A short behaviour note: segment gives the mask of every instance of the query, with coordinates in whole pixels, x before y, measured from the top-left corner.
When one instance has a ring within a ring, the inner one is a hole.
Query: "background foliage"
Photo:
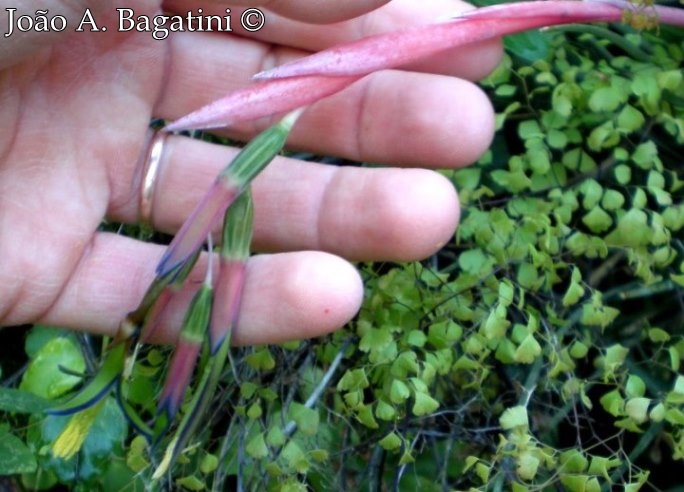
[[[346,328],[325,339],[236,350],[221,392],[215,396],[213,418],[195,437],[176,470],[159,487],[198,490],[547,490],[675,489],[671,471],[681,465],[684,454],[684,256],[684,176],[682,162],[684,138],[684,36],[663,27],[655,34],[618,26],[569,28],[508,38],[506,62],[482,84],[496,107],[498,130],[492,149],[474,167],[445,173],[459,189],[463,208],[462,222],[451,244],[423,263],[363,265],[367,296],[359,316]],[[153,466],[142,439],[133,437],[114,399],[108,400],[80,454],[68,461],[51,458],[49,446],[66,422],[40,414],[49,400],[67,394],[96,363],[97,342],[60,331],[36,326],[23,341],[3,333],[0,436],[0,475],[12,475],[15,484],[42,491],[61,483],[75,490],[143,490]],[[143,354],[145,364],[134,375],[130,398],[148,407],[163,375],[164,349],[156,347]],[[17,360],[17,343],[27,352],[27,366]],[[71,369],[70,374],[54,370],[57,365]]]

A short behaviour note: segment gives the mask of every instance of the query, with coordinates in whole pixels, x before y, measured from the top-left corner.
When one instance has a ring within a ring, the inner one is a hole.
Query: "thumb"
[[[26,1],[8,0],[0,0],[0,69],[6,68],[31,55],[35,54],[40,50],[65,38],[74,31],[74,25],[78,25],[88,8],[93,16],[112,6],[110,1],[84,0],[30,0]]]

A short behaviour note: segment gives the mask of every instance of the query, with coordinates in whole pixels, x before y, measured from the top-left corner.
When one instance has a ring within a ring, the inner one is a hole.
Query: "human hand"
[[[78,6],[55,0],[53,5],[23,3],[20,14],[47,8],[68,18],[69,26],[63,33],[14,32],[0,48],[0,111],[3,130],[0,138],[0,326],[37,322],[113,335],[125,314],[136,306],[153,277],[163,247],[96,230],[103,217],[132,224],[139,220],[140,190],[140,156],[144,154],[150,118],[175,119],[247,83],[253,73],[317,49],[365,35],[434,20],[466,7],[455,0],[420,2],[396,0],[368,15],[331,25],[312,25],[303,21],[330,22],[360,14],[385,2],[320,2],[328,7],[313,9],[310,1],[272,2],[274,11],[265,10],[266,27],[250,35],[238,30],[239,7],[231,8],[234,33],[178,32],[159,42],[146,32],[115,32],[118,24],[114,2],[86,2]],[[451,184],[436,173],[417,169],[375,169],[328,166],[279,157],[254,182],[256,220],[254,249],[265,253],[250,259],[240,321],[233,338],[238,344],[263,343],[320,335],[341,326],[358,311],[363,291],[357,271],[344,259],[412,260],[426,257],[450,239],[458,220],[458,200]],[[469,164],[485,150],[493,134],[493,114],[487,98],[472,84],[457,77],[476,79],[494,68],[501,53],[497,43],[487,43],[444,54],[406,71],[378,72],[314,106],[303,115],[289,140],[293,147],[318,153],[399,166],[451,167]],[[155,186],[151,223],[160,231],[175,232],[221,168],[237,153],[234,149],[174,135],[167,137]],[[179,15],[202,8],[205,14],[225,15],[227,5],[197,0],[164,1],[163,10]],[[107,32],[73,32],[88,4],[99,27],[108,26]],[[149,18],[160,12],[159,0],[131,0],[127,7]],[[226,131],[230,137],[247,138],[266,123]],[[170,327],[179,328],[183,310],[180,302],[170,315]]]

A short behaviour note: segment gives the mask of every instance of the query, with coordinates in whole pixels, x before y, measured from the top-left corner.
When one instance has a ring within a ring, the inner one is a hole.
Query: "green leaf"
[[[372,409],[372,405],[361,404],[356,409],[356,417],[360,423],[367,427],[371,429],[375,429],[379,428],[379,425],[375,419]]]
[[[582,221],[593,233],[602,233],[609,229],[613,223],[611,216],[607,213],[599,206],[594,206],[589,212],[582,217]]]
[[[53,399],[63,395],[80,383],[82,379],[76,376],[66,374],[60,370],[60,366],[82,374],[85,370],[85,362],[80,350],[70,337],[58,337],[50,340],[42,345],[31,362],[21,381],[20,389],[27,391],[46,399]]]
[[[263,433],[258,433],[248,442],[245,448],[246,453],[251,457],[255,459],[262,459],[268,456],[269,453]]]
[[[359,349],[364,352],[375,351],[379,351],[381,350],[393,342],[393,337],[388,328],[382,327],[380,328],[370,328],[364,333],[359,343]]]
[[[530,452],[524,452],[518,457],[517,464],[517,475],[523,480],[530,481],[534,479],[537,473],[540,463],[540,459]]]
[[[590,155],[580,148],[575,148],[563,154],[562,161],[563,165],[569,169],[578,171],[584,173],[594,170],[597,166],[596,162]]]
[[[381,447],[387,451],[392,451],[400,448],[402,444],[401,438],[394,432],[390,432],[390,433],[380,440],[378,443]]]
[[[26,391],[12,388],[0,387],[0,411],[22,413],[42,413],[54,403]]]
[[[538,356],[541,355],[542,349],[540,345],[531,332],[520,344],[516,350],[514,357],[517,362],[525,364],[532,364]]]
[[[174,482],[185,489],[195,492],[200,491],[205,489],[205,483],[199,478],[193,475],[177,478]]]
[[[647,141],[637,146],[631,157],[634,163],[643,169],[648,170],[652,168],[658,158],[658,149],[653,141]]]
[[[570,449],[561,453],[561,454],[559,459],[562,467],[562,471],[566,473],[582,473],[586,470],[589,463],[582,451],[574,449]]]
[[[621,164],[616,166],[614,170],[614,174],[615,178],[619,184],[624,185],[628,184],[631,180],[632,173],[630,167],[624,164]]]
[[[491,271],[494,264],[494,260],[491,256],[484,253],[484,251],[479,248],[475,248],[470,250],[465,251],[459,255],[458,261],[459,265],[464,272],[473,274],[480,278],[488,275]]]
[[[426,393],[415,391],[415,401],[412,409],[412,413],[416,416],[423,416],[428,415],[432,413],[439,408],[439,402]]]
[[[397,413],[394,407],[385,401],[381,399],[377,401],[375,412],[376,418],[386,421],[393,421],[397,417]]]
[[[367,378],[364,368],[360,368],[346,371],[338,383],[337,388],[338,391],[348,391],[364,389],[369,386],[369,382]]]
[[[505,410],[500,417],[499,422],[501,426],[504,430],[510,430],[516,428],[528,428],[528,417],[527,408],[523,406],[515,406]]]
[[[72,339],[73,335],[69,331],[64,329],[40,325],[36,325],[28,332],[25,343],[25,351],[30,359],[34,359],[42,347],[47,343],[54,339],[67,337]]]
[[[684,376],[682,375],[678,375],[675,381],[674,386],[672,391],[677,394],[680,395],[684,395]]]
[[[504,337],[507,329],[510,325],[510,323],[506,318],[506,310],[505,306],[498,304],[496,308],[490,312],[482,327],[482,333],[488,340],[497,340]]]
[[[0,427],[0,476],[16,475],[24,473],[33,473],[37,467],[37,463],[34,454],[23,441],[11,433],[4,427]]]
[[[252,369],[257,370],[263,370],[267,371],[271,370],[275,368],[275,360],[272,355],[270,351],[267,347],[263,347],[255,350],[255,351],[245,356],[245,361]]]
[[[302,404],[293,401],[289,408],[289,415],[292,420],[294,420],[298,427],[305,435],[313,436],[317,433],[319,424],[320,417],[317,410],[307,407]]]
[[[648,408],[651,402],[649,398],[638,397],[628,399],[625,406],[625,411],[626,415],[630,417],[638,424],[645,423],[648,419]]]
[[[617,210],[622,208],[625,202],[624,196],[618,191],[610,189],[606,189],[603,196],[601,201],[601,205],[605,210],[612,211]]]
[[[398,379],[394,379],[391,384],[390,389],[390,399],[392,403],[396,404],[400,404],[410,397],[410,390],[406,384],[402,381]]]
[[[594,112],[608,112],[613,113],[622,104],[626,101],[627,94],[625,94],[613,87],[602,87],[595,90],[591,95],[588,102],[589,108]]]
[[[653,407],[650,411],[648,416],[650,420],[657,423],[663,421],[665,417],[666,413],[666,409],[663,403],[659,403]]]
[[[618,115],[617,120],[618,129],[628,133],[634,132],[640,130],[645,125],[645,118],[639,110],[630,105],[625,105]]]
[[[623,415],[624,411],[624,399],[617,389],[609,392],[602,396],[599,401],[602,406],[606,412],[615,417],[619,417]]]
[[[584,294],[585,290],[581,283],[582,279],[580,269],[576,267],[573,267],[570,284],[567,291],[562,300],[562,306],[567,307],[576,304],[580,300]]]
[[[593,177],[585,180],[579,187],[579,191],[583,194],[582,205],[585,210],[592,210],[598,205],[603,195],[603,188]]]
[[[627,397],[641,397],[645,394],[646,386],[643,380],[639,377],[635,375],[630,375],[627,379],[625,387],[625,393]]]

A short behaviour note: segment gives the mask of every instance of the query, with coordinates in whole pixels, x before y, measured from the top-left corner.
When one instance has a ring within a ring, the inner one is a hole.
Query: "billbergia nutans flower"
[[[501,4],[464,12],[444,21],[379,34],[336,46],[255,75],[255,82],[168,125],[167,130],[212,128],[223,127],[288,111],[296,107],[304,107],[343,89],[363,77],[375,71],[403,66],[463,45],[548,26],[576,23],[635,21],[642,17],[652,17],[664,24],[684,26],[684,10],[676,8],[656,5],[644,9],[625,0],[542,0]]]
[[[225,215],[222,239],[218,263],[218,272],[214,285],[214,295],[215,301],[211,307],[210,320],[205,318],[206,313],[202,311],[195,327],[205,329],[204,323],[208,323],[209,336],[204,338],[208,345],[208,353],[192,397],[179,426],[166,451],[164,459],[155,472],[154,477],[159,478],[175,459],[205,414],[206,408],[217,387],[229,353],[230,341],[230,334],[238,319],[253,229],[253,207],[251,194],[247,188],[229,208]],[[180,398],[187,388],[189,380],[187,369],[189,359],[197,356],[201,342],[196,335],[195,328],[191,328],[194,336],[186,338],[188,343],[177,347],[175,356],[181,350],[186,351],[181,355],[177,373],[173,363],[170,368],[162,397],[160,410],[167,412],[161,422],[171,421],[180,404]]]

